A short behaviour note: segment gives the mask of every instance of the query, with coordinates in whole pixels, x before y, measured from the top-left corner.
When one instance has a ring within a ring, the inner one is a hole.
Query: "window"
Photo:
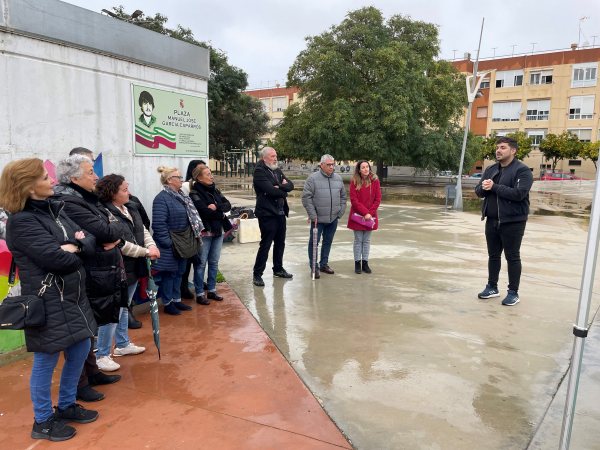
[[[480,89],[490,88],[490,80],[491,79],[487,78],[483,80],[482,81],[480,85]]]
[[[492,133],[495,133],[496,137],[503,137],[516,132],[519,130],[513,129],[509,129],[507,130],[492,130]]]
[[[591,142],[591,134],[592,130],[590,129],[567,129],[567,131],[578,136],[579,140],[582,142]]]
[[[273,100],[273,111],[275,112],[279,112],[284,111],[287,107],[287,97],[283,96],[285,97],[274,97]]]
[[[551,84],[552,82],[552,70],[543,70],[539,71],[532,71],[530,74],[530,85]]]
[[[546,129],[528,129],[530,130],[526,130],[527,136],[531,139],[532,143],[532,147],[537,148],[538,148],[541,142],[545,136],[547,131]]]
[[[526,120],[548,120],[550,105],[550,99],[544,100],[528,100],[527,107]]]
[[[571,87],[583,87],[596,86],[597,77],[597,73],[598,63],[587,63],[583,64],[579,64],[573,65],[572,80]]]
[[[487,118],[488,116],[488,107],[479,107],[477,108],[476,117],[479,118]]]
[[[498,71],[496,74],[496,83],[495,87],[498,88],[520,86],[523,84],[523,70],[514,70],[512,71]]]
[[[593,117],[595,95],[590,96],[574,96],[570,97],[569,106],[569,119],[592,119]]]
[[[517,101],[511,102],[494,102],[493,105],[492,117],[492,121],[518,121],[520,116],[521,110],[521,102]]]
[[[269,98],[264,98],[260,99],[261,102],[265,111],[267,112],[271,112],[271,99]]]
[[[580,166],[582,165],[582,161],[580,160],[569,160],[568,165],[571,166]]]

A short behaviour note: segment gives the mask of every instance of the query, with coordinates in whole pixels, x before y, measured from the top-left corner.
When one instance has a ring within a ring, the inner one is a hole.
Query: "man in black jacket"
[[[285,177],[283,173],[278,167],[276,150],[270,146],[262,149],[262,159],[257,163],[253,177],[253,184],[256,195],[256,201],[255,214],[258,219],[261,235],[261,239],[253,270],[253,284],[260,287],[264,286],[262,275],[265,269],[271,244],[273,243],[273,275],[281,278],[290,278],[294,277],[283,268],[283,257],[285,245],[286,229],[286,218],[289,212],[286,196],[294,189],[293,183]]]
[[[529,211],[529,192],[532,186],[533,178],[531,170],[524,164],[515,158],[519,146],[513,138],[501,137],[496,141],[496,155],[497,163],[487,168],[483,174],[480,182],[475,189],[477,196],[484,198],[482,206],[482,220],[487,217],[485,228],[485,233],[488,251],[488,282],[484,290],[477,295],[481,300],[500,296],[497,284],[501,265],[501,255],[503,250],[507,261],[509,282],[507,296],[502,300],[502,305],[509,306],[516,305],[519,301],[518,293],[521,271],[520,247],[524,233]]]

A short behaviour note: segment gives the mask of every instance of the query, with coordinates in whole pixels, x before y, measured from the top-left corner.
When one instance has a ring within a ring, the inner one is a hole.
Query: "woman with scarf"
[[[194,182],[190,191],[190,196],[201,217],[204,227],[202,234],[202,250],[199,264],[195,264],[194,281],[197,304],[210,304],[209,300],[222,301],[223,297],[218,295],[216,291],[216,281],[218,270],[218,266],[223,240],[223,231],[228,231],[231,227],[229,220],[225,217],[225,213],[231,210],[231,204],[216,187],[211,170],[205,165],[198,165],[192,172]],[[204,297],[204,273],[208,265],[207,286],[208,294]]]
[[[178,315],[183,311],[190,310],[190,306],[181,302],[181,280],[186,267],[186,258],[174,251],[173,235],[190,227],[193,237],[199,244],[203,226],[199,214],[189,196],[185,195],[181,189],[183,182],[183,178],[177,168],[160,166],[158,170],[163,190],[157,194],[153,202],[152,227],[154,232],[153,237],[158,247],[161,257],[153,264],[153,268],[158,273],[153,277],[159,288],[159,295],[163,302],[165,314]]]

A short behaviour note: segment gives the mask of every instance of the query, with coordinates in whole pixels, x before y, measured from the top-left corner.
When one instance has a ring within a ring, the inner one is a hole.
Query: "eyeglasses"
[[[175,178],[180,180],[181,181],[185,178],[182,176],[172,176],[168,178],[170,179]]]

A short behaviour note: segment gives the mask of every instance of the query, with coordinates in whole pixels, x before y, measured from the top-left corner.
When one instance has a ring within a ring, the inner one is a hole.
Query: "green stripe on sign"
[[[154,129],[154,134],[161,135],[166,138],[171,140],[175,140],[176,136],[176,134],[168,132],[168,131],[162,128],[156,127]]]

